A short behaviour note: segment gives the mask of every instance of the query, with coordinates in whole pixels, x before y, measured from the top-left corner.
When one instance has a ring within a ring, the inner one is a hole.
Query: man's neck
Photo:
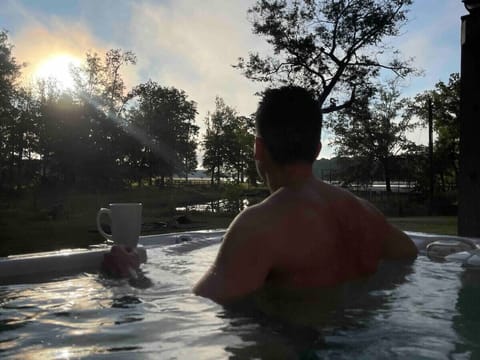
[[[270,171],[266,174],[266,181],[271,193],[275,192],[277,190],[282,187],[292,188],[292,189],[301,187],[306,183],[314,178],[311,164],[302,163],[300,164],[295,164],[287,165],[276,167]]]

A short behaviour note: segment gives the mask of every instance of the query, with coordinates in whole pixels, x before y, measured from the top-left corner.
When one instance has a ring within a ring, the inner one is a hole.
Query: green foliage
[[[221,98],[217,97],[215,111],[207,115],[206,123],[207,127],[203,144],[205,151],[203,161],[203,166],[207,169],[211,176],[211,182],[219,184],[222,178],[230,179],[237,183],[243,183],[247,177],[254,182],[254,176],[252,168],[254,168],[253,155],[254,129],[253,121],[246,117],[238,116],[235,110],[231,107],[227,106]]]
[[[72,71],[76,84],[76,92],[78,96],[84,100],[110,116],[119,116],[124,109],[124,104],[130,99],[131,94],[125,92],[126,88],[120,72],[125,65],[136,65],[136,57],[133,52],[119,49],[111,49],[106,52],[103,60],[97,53],[87,52],[85,62],[82,66],[72,69]]]
[[[113,49],[106,52],[103,59],[96,53],[87,53],[84,65],[74,70],[76,82],[76,89],[74,95],[80,106],[80,120],[83,124],[86,138],[84,152],[86,160],[83,164],[83,173],[93,180],[94,188],[104,188],[120,185],[122,159],[124,154],[122,147],[126,139],[124,131],[125,122],[122,117],[125,103],[130,97],[125,88],[121,75],[121,71],[124,66],[135,64],[136,59],[132,52],[117,49]]]
[[[388,87],[364,88],[361,97],[349,108],[341,111],[330,117],[330,124],[335,136],[332,142],[337,148],[338,156],[355,158],[355,162],[348,172],[354,175],[355,181],[371,182],[377,166],[382,166],[387,191],[391,191],[390,186],[392,159],[395,154],[409,150],[414,144],[406,138],[406,132],[414,127],[409,118],[401,115],[405,105],[405,100],[400,98],[400,93],[393,82]]]
[[[269,0],[259,0],[249,11],[254,33],[264,37],[273,49],[273,55],[263,57],[257,53],[250,53],[248,60],[241,58],[236,66],[250,79],[274,84],[295,84],[311,89],[317,94],[319,103],[325,113],[335,111],[348,106],[353,102],[359,88],[371,78],[377,76],[382,69],[391,70],[398,76],[404,76],[414,71],[410,61],[401,60],[396,50],[388,47],[384,40],[390,37],[399,35],[400,28],[406,21],[407,8],[413,0]]]
[[[222,195],[225,199],[232,201],[235,200],[239,200],[243,192],[243,188],[239,185],[235,184],[225,184]]]
[[[142,215],[144,223],[157,223],[171,221],[175,206],[184,206],[188,204],[196,204],[221,199],[223,195],[222,190],[210,187],[191,186],[159,189],[155,187],[145,187],[133,189],[126,191],[113,191],[91,192],[69,191],[59,186],[48,190],[24,191],[20,196],[10,197],[0,194],[0,239],[0,256],[6,256],[19,253],[54,250],[65,248],[85,247],[105,241],[96,231],[95,216],[100,207],[104,207],[113,202],[141,202],[143,206]],[[217,216],[189,214],[190,218],[202,228],[225,228],[232,219],[231,215],[220,214]],[[56,218],[51,217],[51,210],[54,205],[59,203],[63,204],[64,214]],[[172,228],[157,229],[155,233],[180,231]]]
[[[444,192],[448,191],[452,185],[456,188],[458,179],[459,167],[460,115],[460,77],[458,73],[451,73],[448,83],[438,82],[433,90],[429,90],[419,94],[409,103],[409,113],[411,117],[416,116],[420,118],[425,127],[428,123],[428,102],[432,101],[433,130],[437,134],[434,144],[434,171],[436,175],[437,188]]]
[[[440,217],[412,217],[390,218],[388,220],[395,225],[401,229],[405,231],[423,232],[432,234],[457,235],[457,217],[451,217],[444,216]]]
[[[22,88],[15,83],[20,73],[20,68],[12,54],[12,47],[5,32],[0,33],[0,188],[15,189],[38,185],[49,187],[64,185],[79,188],[102,190],[122,187],[135,180],[139,185],[146,176],[151,183],[156,176],[171,177],[176,173],[187,176],[197,165],[196,155],[198,127],[194,122],[196,114],[196,104],[180,89],[162,87],[151,81],[137,86],[127,91],[121,74],[124,66],[136,64],[136,57],[132,52],[115,49],[107,51],[103,57],[96,53],[87,53],[83,65],[71,69],[75,84],[75,90],[61,90],[54,80],[41,80],[29,88]]]
[[[20,111],[15,106],[17,95],[16,82],[20,74],[21,67],[17,62],[12,53],[13,45],[9,42],[8,35],[5,31],[0,31],[0,189],[8,183],[13,183],[17,177],[15,173],[23,152],[23,128],[26,127],[25,120]]]
[[[197,111],[195,102],[189,101],[185,92],[174,88],[163,87],[151,80],[134,88],[132,92],[136,105],[131,108],[128,118],[129,122],[128,132],[136,134],[137,146],[133,148],[134,152],[128,153],[128,162],[147,174],[150,179],[157,176],[162,177],[162,182],[165,177],[171,177],[175,174],[183,174],[187,177],[189,173],[197,167],[196,157],[197,137],[199,128],[194,122]]]

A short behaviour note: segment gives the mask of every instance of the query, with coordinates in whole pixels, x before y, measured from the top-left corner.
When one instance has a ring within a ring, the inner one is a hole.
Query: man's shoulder
[[[277,230],[281,224],[282,216],[275,204],[268,199],[251,206],[241,212],[231,223],[227,231],[227,237],[244,239],[240,241],[246,241],[249,239],[255,242],[258,241],[264,242],[268,239],[279,235]]]
[[[267,199],[257,204],[250,206],[244,210],[236,217],[232,223],[236,228],[248,229],[249,228],[254,227],[258,228],[258,226],[267,223],[272,217],[272,204]]]
[[[260,254],[270,253],[272,243],[270,231],[272,222],[270,215],[264,204],[259,204],[251,206],[240,213],[236,217],[230,224],[224,237],[223,247],[231,249],[236,249],[235,252],[240,250]]]

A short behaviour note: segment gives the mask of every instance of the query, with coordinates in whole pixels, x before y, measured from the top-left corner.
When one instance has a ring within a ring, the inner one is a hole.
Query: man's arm
[[[388,222],[383,214],[374,206],[366,200],[361,200],[362,204],[377,217],[379,217],[380,221],[385,225],[379,227],[384,229],[380,235],[384,238],[382,253],[382,258],[390,260],[415,259],[418,254],[418,250],[414,242],[402,231]]]
[[[418,254],[418,250],[414,242],[402,231],[397,228],[392,224],[388,224],[389,226],[389,231],[384,242],[383,251],[383,257],[386,259],[396,260],[407,259],[414,259]]]
[[[269,239],[258,230],[261,226],[258,222],[257,210],[252,207],[243,212],[233,221],[225,235],[217,256],[212,266],[193,288],[193,292],[197,295],[207,297],[221,304],[228,303],[252,293],[263,285],[268,275],[272,265],[272,254],[268,246]]]

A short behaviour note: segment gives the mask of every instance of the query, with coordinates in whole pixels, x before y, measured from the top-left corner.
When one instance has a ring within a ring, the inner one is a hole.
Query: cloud
[[[394,40],[395,44],[406,57],[415,57],[414,65],[418,68],[424,70],[424,76],[409,80],[409,87],[405,90],[404,95],[413,96],[417,93],[430,89],[440,80],[447,81],[450,73],[460,71],[460,18],[465,12],[461,3],[433,0],[424,0],[415,3],[410,16],[410,21],[402,36]]]
[[[258,100],[253,94],[261,88],[242,76],[240,72],[232,67],[240,56],[246,56],[253,46],[261,46],[261,40],[251,35],[251,27],[246,18],[246,12],[250,1],[236,2],[216,0],[193,3],[187,0],[176,0],[174,6],[165,3],[151,2],[143,2],[132,6],[133,14],[129,32],[130,40],[139,59],[139,71],[163,85],[176,87],[185,90],[190,97],[198,103],[199,117],[199,124],[203,125],[203,120],[207,112],[214,110],[214,100],[216,95],[221,96],[227,104],[236,108],[241,115],[248,115],[254,111]]]
[[[428,145],[428,141],[429,137],[428,128],[424,126],[420,126],[406,133],[406,138],[409,140],[414,142],[419,145]]]

